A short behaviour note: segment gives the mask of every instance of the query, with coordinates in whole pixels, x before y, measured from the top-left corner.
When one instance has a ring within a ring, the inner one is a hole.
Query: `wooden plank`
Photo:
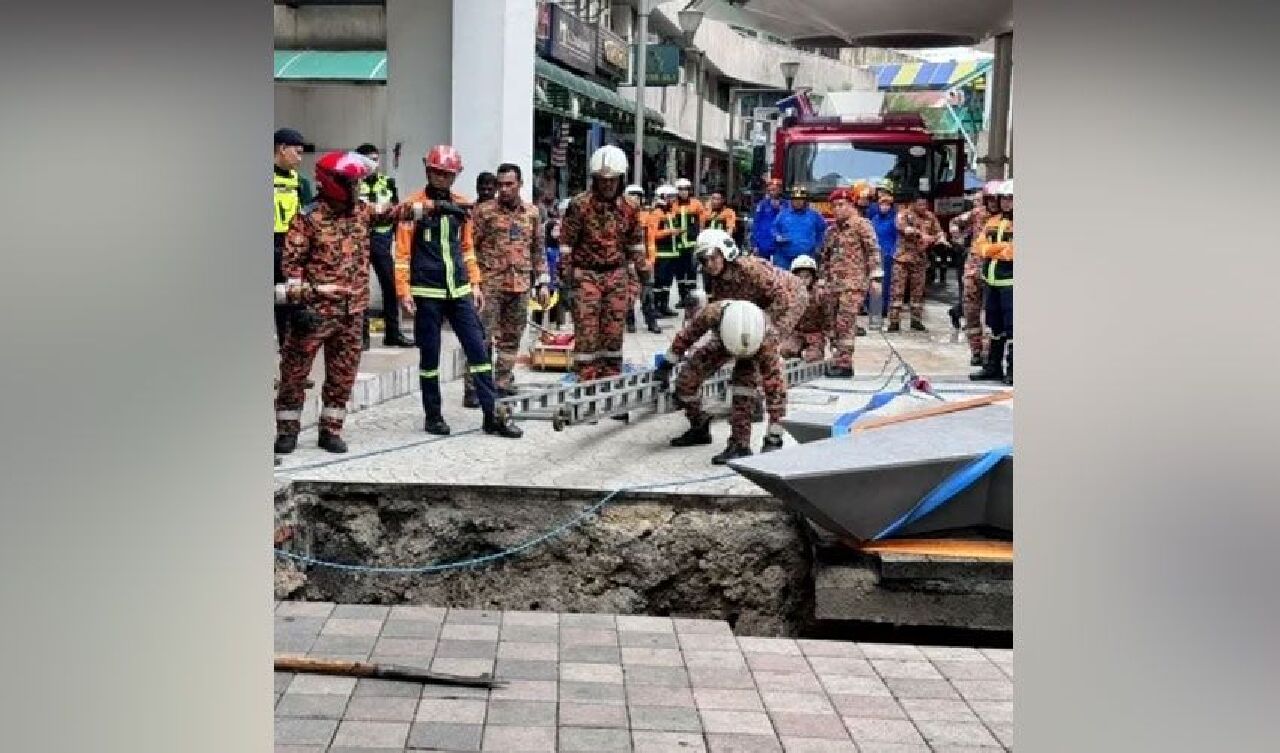
[[[1013,390],[952,402],[941,403],[917,410],[895,415],[872,419],[864,422],[854,424],[851,430],[855,433],[913,420],[947,414],[992,404],[998,402],[1013,399]]]
[[[846,545],[867,554],[901,554],[958,558],[1008,562],[1013,562],[1013,543],[1008,541],[944,539],[888,539],[890,540],[857,542],[845,541]]]

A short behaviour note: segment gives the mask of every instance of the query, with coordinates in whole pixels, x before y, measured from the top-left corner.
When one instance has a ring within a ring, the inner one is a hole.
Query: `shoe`
[[[647,325],[648,332],[654,334],[662,334],[663,331],[660,326],[655,323]]]
[[[424,429],[427,433],[440,436],[446,436],[450,434],[451,430],[449,426],[442,417],[427,417],[424,424]]]
[[[462,406],[465,408],[472,409],[480,407],[477,396],[474,391],[466,390],[463,397]]]
[[[1005,386],[1013,386],[1013,342],[1009,341],[1006,348],[1005,355],[1005,364],[1004,375],[1002,381]]]
[[[1003,381],[1004,377],[1002,365],[1005,347],[1005,341],[1001,339],[993,339],[990,344],[990,349],[980,371],[971,373],[969,377],[971,381]]]
[[[826,371],[826,376],[829,378],[852,378],[854,375],[854,371],[852,367],[829,366]]]
[[[344,440],[337,434],[325,431],[320,431],[318,446],[332,453],[340,454],[348,452],[348,447]]]
[[[371,346],[371,342],[370,337],[367,331],[362,335],[362,344],[361,348],[362,352],[370,350]]]
[[[958,330],[961,328],[960,317],[960,311],[958,307],[953,307],[948,310],[953,329]]]
[[[622,413],[610,416],[611,421],[612,420],[628,423],[630,422],[630,418],[629,413]]]
[[[749,447],[740,446],[730,442],[723,451],[712,457],[711,462],[717,465],[724,465],[729,461],[734,459],[751,456],[753,454]]]
[[[781,435],[770,434],[766,434],[763,441],[761,449],[761,453],[765,453],[777,450],[783,448],[783,441]]]
[[[637,327],[634,321],[626,323],[626,332],[634,335],[637,331]]]
[[[685,447],[711,444],[713,440],[709,430],[710,418],[706,418],[700,422],[692,425],[686,432],[679,436],[670,440],[670,445],[674,447]]]
[[[281,455],[292,453],[296,449],[297,441],[297,434],[279,434],[276,438],[274,444],[274,453]]]
[[[402,335],[395,335],[397,336],[385,338],[382,344],[386,347],[390,347],[409,348],[416,347],[415,341]]]
[[[921,320],[913,318],[910,323],[910,330],[924,332],[928,331],[927,329]]]
[[[867,335],[867,329],[859,325],[856,326],[855,335],[858,337],[863,337]]]
[[[973,366],[981,366],[984,362],[983,357],[981,353],[975,353],[971,356],[970,365]]]
[[[309,390],[315,388],[315,381],[308,379],[303,381],[303,385],[305,390]]]
[[[894,321],[889,323],[885,329],[885,332],[890,333],[896,333],[900,332],[900,322]]]
[[[484,433],[513,439],[523,437],[523,431],[514,424],[509,417],[500,418],[493,414],[485,416],[482,428]]]

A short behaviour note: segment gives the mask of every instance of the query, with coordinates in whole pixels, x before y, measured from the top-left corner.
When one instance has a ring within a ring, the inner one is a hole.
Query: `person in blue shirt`
[[[756,254],[769,260],[773,256],[774,246],[773,224],[778,213],[785,207],[781,196],[782,186],[780,179],[774,178],[768,182],[766,197],[756,204],[752,217],[752,244]]]
[[[772,259],[773,264],[783,270],[789,270],[793,260],[802,255],[816,256],[826,232],[827,224],[823,216],[809,205],[807,189],[802,186],[794,186],[790,192],[791,203],[779,213],[774,220],[772,229],[774,244]]]
[[[882,257],[882,269],[884,269],[884,279],[882,283],[881,313],[888,310],[892,280],[893,260],[898,240],[898,233],[896,225],[897,210],[893,195],[887,188],[882,187],[877,190],[877,201],[868,208],[867,217],[875,230]]]

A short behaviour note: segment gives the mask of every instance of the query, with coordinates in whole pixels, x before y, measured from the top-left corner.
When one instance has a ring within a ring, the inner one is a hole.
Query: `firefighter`
[[[393,251],[394,227],[391,222],[373,228],[370,240],[370,260],[382,297],[382,316],[384,324],[383,345],[389,347],[413,347],[414,343],[403,335],[400,327],[399,306],[396,300]],[[377,170],[380,160],[380,153],[376,146],[369,142],[357,147],[356,152],[366,157],[375,165],[375,171],[360,183],[359,192],[361,200],[376,205],[399,203],[399,195],[395,180]],[[362,350],[368,350],[370,346],[369,313],[367,309],[362,336]]]
[[[450,189],[462,167],[461,155],[450,145],[436,145],[424,157],[427,185],[406,199],[414,214],[398,225],[396,238],[397,290],[402,307],[414,318],[414,329],[420,354],[420,383],[425,416],[424,431],[436,435],[449,435],[450,428],[443,418],[439,378],[439,362],[442,323],[447,319],[465,352],[483,414],[483,432],[507,438],[519,438],[523,432],[511,422],[509,416],[496,410],[494,385],[485,332],[476,310],[485,307],[481,273],[473,251],[472,226],[465,207],[465,198]]]
[[[596,150],[589,159],[590,188],[570,201],[565,213],[561,231],[561,290],[574,320],[574,363],[577,380],[586,381],[621,374],[625,315],[628,302],[627,286],[628,264],[633,265],[642,287],[642,297],[651,295],[652,276],[648,266],[643,232],[635,209],[620,196],[620,183],[628,168],[626,155],[617,146],[607,145]]]
[[[887,332],[899,332],[902,309],[909,302],[912,331],[928,331],[923,322],[925,279],[930,261],[929,248],[943,239],[943,231],[937,218],[930,210],[928,198],[917,194],[907,209],[899,213],[895,223],[899,234],[899,246],[895,254],[894,261],[891,301]]]
[[[476,202],[477,205],[493,200],[497,195],[498,191],[497,178],[494,173],[487,171],[483,171],[476,177],[475,188],[477,197]]]
[[[676,277],[679,292],[678,307],[688,308],[690,292],[697,288],[697,271],[693,254],[698,234],[706,225],[708,214],[707,210],[700,200],[692,195],[693,187],[691,181],[685,177],[675,180],[677,195],[672,209],[678,216],[680,231],[678,246],[680,254]]]
[[[1002,182],[998,191],[999,212],[988,219],[974,245],[974,249],[982,259],[982,278],[987,288],[985,311],[987,325],[991,330],[991,341],[982,369],[969,376],[975,381],[1001,381],[1007,385],[1013,385],[1013,283],[1014,277],[1013,180]]]
[[[799,278],[741,250],[728,234],[721,230],[709,229],[699,234],[695,257],[705,276],[708,305],[727,300],[749,301],[767,313],[766,329],[762,342],[762,354],[778,362],[777,341],[794,331],[796,323],[808,304],[808,294]],[[700,384],[732,357],[718,339],[689,355],[676,389],[676,397],[683,405],[691,427],[683,434],[671,440],[671,446],[684,447],[711,443],[710,416],[700,410]],[[757,404],[757,393],[742,383],[734,393],[731,419],[732,435],[729,444],[716,462],[722,462],[749,454],[750,419]],[[785,381],[765,385],[769,423],[762,452],[781,447],[781,420],[785,414],[786,396]],[[672,364],[664,363],[662,367],[668,375]],[[771,382],[772,365],[764,381]],[[760,361],[751,364],[758,369]],[[781,375],[779,362],[776,367]]]
[[[981,280],[981,257],[974,248],[988,219],[999,212],[999,181],[989,181],[983,186],[979,196],[979,203],[969,211],[957,216],[950,224],[951,235],[955,243],[968,245],[961,278],[960,302],[949,310],[954,328],[959,329],[961,313],[963,315],[964,331],[971,353],[971,365],[980,366],[984,361],[984,341],[981,315],[983,300],[983,290]]]
[[[651,214],[650,224],[655,252],[654,280],[655,316],[667,318],[679,315],[670,306],[671,288],[680,271],[681,260],[680,241],[683,231],[681,224],[683,217],[673,210],[678,191],[672,184],[662,184],[655,191],[655,206]]]
[[[826,319],[826,309],[824,297],[817,291],[818,266],[814,258],[807,255],[802,255],[793,261],[790,269],[791,273],[801,279],[808,294],[808,303],[793,332],[783,336],[779,346],[779,353],[784,358],[800,357],[807,362],[821,362],[825,357],[828,326]]]
[[[372,205],[358,200],[358,183],[374,170],[371,162],[357,153],[336,151],[324,154],[314,167],[320,199],[301,208],[290,220],[284,244],[281,267],[284,280],[275,286],[275,302],[292,306],[282,351],[275,407],[277,434],[273,451],[285,455],[296,448],[306,388],[306,380],[319,349],[324,348],[325,374],[319,423],[319,447],[338,454],[348,451],[341,433],[360,359],[362,323],[368,302],[370,229],[406,216],[405,205]]]
[[[852,377],[858,314],[869,290],[874,297],[880,293],[875,289],[883,275],[880,251],[872,225],[859,211],[854,192],[844,188],[838,188],[830,196],[835,221],[824,237],[818,261],[819,285],[826,304],[826,321],[829,327],[828,336],[833,345],[834,357],[832,366],[828,371],[829,377]],[[859,190],[856,198],[866,199],[871,191]]]
[[[637,331],[635,315],[635,302],[638,298],[648,332],[660,335],[662,331],[657,322],[657,317],[654,309],[655,303],[651,294],[648,298],[641,297],[642,287],[635,269],[632,265],[628,271],[628,289],[631,300],[626,313],[626,331],[633,334]],[[656,261],[656,245],[652,226],[653,212],[644,206],[644,191],[641,186],[633,184],[624,188],[624,198],[636,209],[638,218],[645,237],[646,261],[649,270],[654,269]]]
[[[530,292],[543,309],[548,305],[550,280],[537,207],[520,199],[522,176],[519,165],[504,163],[498,167],[495,178],[497,197],[476,205],[472,217],[476,254],[482,272],[485,307],[480,312],[485,332],[493,342],[495,387],[500,395],[508,396],[516,394],[513,375],[519,344],[526,327]],[[469,372],[468,381],[474,383]]]
[[[285,282],[282,269],[283,249],[292,218],[302,206],[310,204],[312,200],[310,184],[298,174],[297,169],[301,162],[304,146],[303,136],[295,129],[283,128],[276,131],[273,136],[273,170],[274,244],[273,261],[275,286]],[[291,316],[291,307],[276,305],[274,315],[278,349],[282,349]]]
[[[705,227],[724,230],[739,243],[738,222],[736,212],[726,205],[724,194],[719,191],[715,191],[710,194],[707,209]]]

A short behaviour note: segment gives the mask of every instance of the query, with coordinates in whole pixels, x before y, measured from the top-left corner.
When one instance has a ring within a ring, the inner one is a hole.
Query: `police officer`
[[[384,323],[383,345],[390,347],[413,347],[414,343],[403,335],[400,326],[400,313],[396,298],[393,254],[394,224],[389,223],[372,228],[370,239],[370,262],[378,283],[382,298],[382,316]],[[359,187],[360,197],[363,201],[375,205],[399,202],[399,195],[395,180],[376,170],[380,162],[380,153],[376,146],[369,142],[357,147],[356,152],[367,158],[375,167],[375,171],[362,181]],[[368,350],[370,345],[369,314],[367,310],[364,323],[362,349]]]
[[[274,284],[278,285],[286,282],[281,268],[286,235],[292,219],[300,207],[310,203],[312,199],[310,183],[298,174],[297,169],[301,162],[304,146],[303,136],[297,131],[289,128],[282,128],[274,132],[273,178],[274,232]],[[293,307],[290,305],[276,305],[274,315],[278,347],[282,349]]]
[[[414,330],[420,354],[420,383],[425,416],[424,430],[433,435],[449,435],[450,428],[443,418],[439,378],[439,359],[442,324],[447,319],[463,347],[484,416],[482,428],[485,433],[510,438],[522,437],[522,431],[511,423],[509,416],[498,413],[487,339],[476,309],[484,307],[481,273],[473,251],[471,222],[464,207],[466,199],[450,189],[462,167],[461,155],[450,145],[433,146],[423,160],[428,182],[425,188],[411,195],[405,202],[413,208],[414,217],[399,224],[396,237],[397,291],[402,307],[415,318]]]

